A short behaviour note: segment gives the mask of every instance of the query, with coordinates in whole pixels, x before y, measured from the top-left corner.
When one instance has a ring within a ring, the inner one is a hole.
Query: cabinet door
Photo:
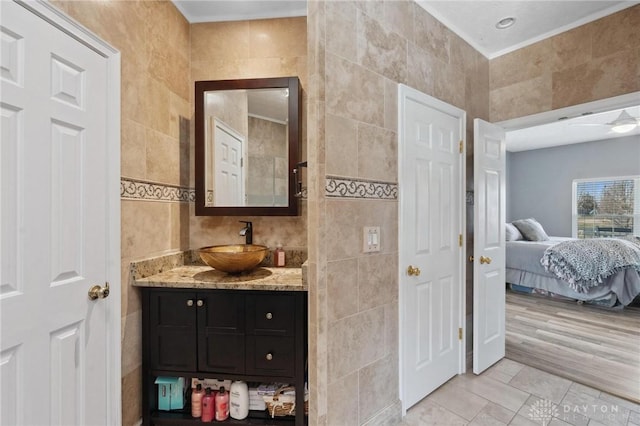
[[[152,290],[150,294],[150,348],[149,352],[150,356],[151,368],[155,369],[185,371],[195,370],[197,365],[196,360],[196,296],[195,292],[189,292],[158,290]]]
[[[245,339],[244,296],[243,292],[212,291],[198,294],[198,320],[198,367],[199,371],[245,374]]]

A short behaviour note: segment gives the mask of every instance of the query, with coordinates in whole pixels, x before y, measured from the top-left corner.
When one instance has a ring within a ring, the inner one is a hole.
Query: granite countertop
[[[133,285],[139,287],[176,288],[211,289],[258,290],[281,291],[307,291],[306,279],[303,279],[303,269],[307,269],[305,264],[302,268],[289,268],[259,267],[249,272],[238,275],[233,275],[213,269],[209,266],[195,265],[187,265],[183,266],[177,266],[169,270],[143,278],[134,279]]]

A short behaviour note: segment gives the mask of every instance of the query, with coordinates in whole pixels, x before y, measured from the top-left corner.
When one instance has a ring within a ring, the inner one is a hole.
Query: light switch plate
[[[380,226],[374,226],[372,227],[363,227],[363,252],[366,253],[376,252],[380,252],[381,243],[380,232]]]

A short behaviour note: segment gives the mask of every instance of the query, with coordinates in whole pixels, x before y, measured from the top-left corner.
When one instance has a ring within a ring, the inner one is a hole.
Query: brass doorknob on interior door
[[[272,353],[267,353],[265,358],[266,358],[267,361],[271,361],[273,358],[273,357]]]
[[[421,272],[419,268],[418,267],[414,267],[411,265],[409,265],[407,269],[407,274],[410,276],[419,276]]]
[[[480,263],[483,264],[489,264],[493,261],[492,260],[490,257],[480,256]]]
[[[88,292],[89,299],[91,300],[102,299],[108,297],[110,292],[109,287],[109,283],[107,282],[106,281],[105,286],[95,285],[90,288]]]

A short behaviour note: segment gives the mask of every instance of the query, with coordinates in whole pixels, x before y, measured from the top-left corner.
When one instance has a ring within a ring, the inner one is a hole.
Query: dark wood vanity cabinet
[[[204,290],[161,288],[142,288],[143,322],[143,425],[168,424],[199,424],[200,420],[191,418],[189,405],[182,411],[163,412],[157,410],[157,388],[154,383],[157,376],[185,377],[189,384],[192,377],[243,380],[249,382],[278,382],[294,384],[296,388],[297,407],[304,407],[305,366],[307,353],[307,305],[306,292],[296,291]],[[264,412],[251,412],[249,418],[241,421],[230,419],[226,423],[253,425],[306,424],[303,410],[296,410],[296,417],[277,417],[273,420]]]

